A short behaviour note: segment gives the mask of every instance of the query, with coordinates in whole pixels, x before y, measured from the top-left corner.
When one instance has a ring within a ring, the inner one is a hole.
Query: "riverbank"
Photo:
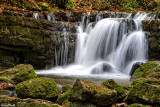
[[[50,107],[62,107],[60,106],[67,107],[77,107],[81,106],[92,107],[116,107],[120,105],[126,107],[138,107],[136,106],[145,107],[159,107],[159,91],[160,87],[159,76],[159,67],[160,69],[159,61],[152,61],[141,65],[138,69],[136,69],[131,77],[132,83],[125,80],[123,81],[118,80],[117,82],[121,83],[121,85],[116,83],[115,81],[110,79],[108,81],[107,79],[103,81],[99,80],[87,79],[85,80],[73,78],[65,78],[54,76],[42,77],[38,77],[35,73],[34,68],[29,64],[19,64],[13,68],[7,69],[1,72],[0,73],[0,105],[14,105],[17,107],[21,107],[22,105],[28,107],[32,106],[37,107],[41,106]]]

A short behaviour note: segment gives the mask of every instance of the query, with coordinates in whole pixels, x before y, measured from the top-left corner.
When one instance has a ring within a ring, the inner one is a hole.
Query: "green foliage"
[[[125,5],[123,6],[127,9],[132,11],[137,9],[136,8],[139,6],[139,2],[136,0],[127,0]]]
[[[73,10],[74,6],[74,4],[73,0],[67,0],[65,5],[66,9]]]
[[[41,10],[46,11],[50,10],[49,9],[49,4],[47,3],[40,3],[38,4],[41,9]]]

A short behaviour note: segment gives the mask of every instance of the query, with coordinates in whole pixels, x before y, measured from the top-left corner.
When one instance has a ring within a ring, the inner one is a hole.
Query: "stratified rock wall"
[[[0,68],[6,68],[15,66],[16,64],[23,63],[27,63],[31,64],[35,67],[33,68],[39,69],[50,68],[55,62],[54,63],[55,52],[54,52],[56,47],[57,48],[57,52],[59,51],[59,47],[63,44],[65,39],[63,33],[63,29],[66,28],[66,31],[72,31],[74,34],[76,31],[75,27],[72,23],[62,22],[54,22],[43,19],[37,19],[30,17],[30,18],[18,16],[10,15],[2,15],[4,14],[0,15]],[[70,41],[75,41],[74,38],[70,37]],[[76,35],[71,33],[70,33],[67,35]]]
[[[143,30],[147,32],[146,33],[148,38],[148,43],[149,47],[148,56],[149,60],[160,60],[160,20],[158,19],[156,20],[144,20],[143,23]]]

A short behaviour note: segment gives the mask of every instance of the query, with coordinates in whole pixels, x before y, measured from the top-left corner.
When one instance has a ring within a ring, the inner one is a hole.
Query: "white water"
[[[102,18],[101,14],[97,14],[96,21],[98,21],[94,27],[93,28],[93,23],[89,23],[89,20],[85,21],[86,16],[82,17],[82,21],[80,25],[78,26],[77,43],[76,51],[75,56],[75,62],[72,64],[64,68],[65,67],[56,67],[49,70],[38,71],[37,74],[44,75],[50,75],[69,76],[93,78],[120,79],[129,79],[130,77],[129,75],[133,64],[137,62],[143,62],[143,63],[147,61],[147,56],[148,50],[147,41],[145,35],[145,34],[142,30],[142,23],[141,25],[142,20],[147,19],[153,19],[154,15],[150,16],[148,15],[150,14],[138,12],[132,20],[131,15],[132,14],[126,14],[128,15],[124,18],[125,17],[117,18],[108,18],[102,19]],[[69,51],[67,50],[63,50],[67,52]]]

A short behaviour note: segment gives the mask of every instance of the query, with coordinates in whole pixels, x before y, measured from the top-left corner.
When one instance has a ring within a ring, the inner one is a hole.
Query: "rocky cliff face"
[[[57,52],[59,51],[59,47],[63,44],[65,40],[63,30],[65,26],[67,32],[70,28],[73,33],[75,33],[75,27],[73,24],[64,22],[54,22],[43,19],[36,19],[29,17],[25,17],[10,15],[6,15],[2,14],[1,16],[0,14],[0,68],[6,68],[14,66],[19,63],[28,63],[32,64],[35,68],[39,69],[43,69],[51,66],[55,62],[53,61],[55,54],[55,48],[57,48]],[[70,37],[69,40],[74,39],[74,38]],[[70,33],[69,33],[69,35],[74,35]]]
[[[146,33],[148,38],[149,47],[148,56],[149,60],[160,60],[160,20],[158,19],[156,20],[144,20],[143,23],[143,30],[147,32]]]
[[[94,12],[83,13],[81,12],[64,12],[46,13],[44,12],[36,14],[31,12],[22,12],[24,11],[17,12],[4,10],[0,12],[0,68],[5,68],[12,67],[20,63],[28,63],[33,65],[37,69],[41,69],[50,68],[51,66],[68,64],[73,62],[74,58],[76,38],[76,29],[78,24],[82,17],[82,16],[86,16],[85,21],[90,20],[88,21],[93,22],[96,20],[96,16],[105,18],[112,17],[117,17],[126,16],[126,13],[115,13],[107,12],[109,13],[101,12],[100,13]],[[148,32],[147,35],[149,43],[149,60],[160,60],[159,54],[160,50],[159,42],[160,30],[160,20],[154,20],[150,21],[146,19],[143,23],[143,27],[144,31]]]

